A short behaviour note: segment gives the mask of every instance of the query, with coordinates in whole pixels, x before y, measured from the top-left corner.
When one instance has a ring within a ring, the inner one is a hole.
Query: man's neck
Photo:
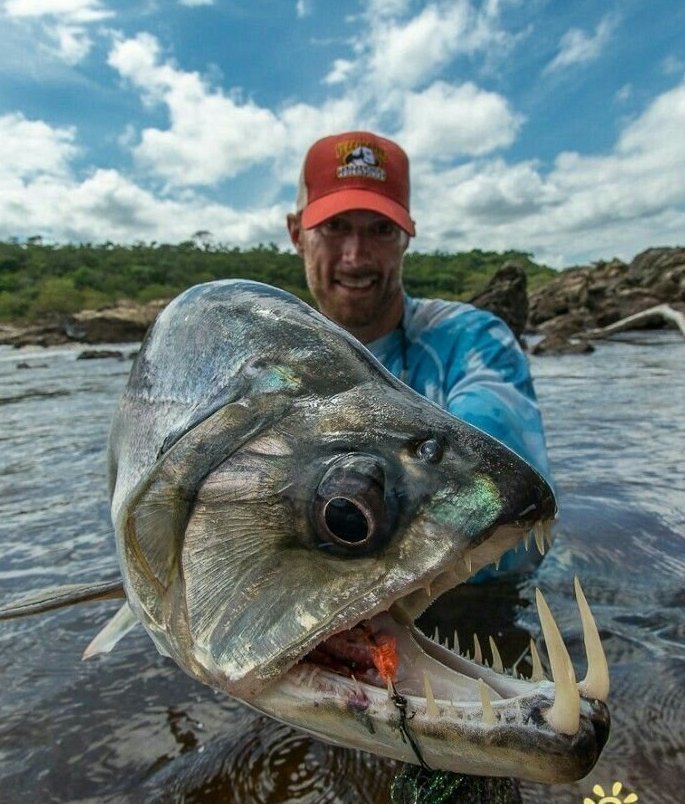
[[[363,327],[347,327],[346,329],[363,344],[367,344],[379,339],[401,326],[403,315],[403,309],[401,308],[398,315],[392,317],[383,322],[375,322]]]

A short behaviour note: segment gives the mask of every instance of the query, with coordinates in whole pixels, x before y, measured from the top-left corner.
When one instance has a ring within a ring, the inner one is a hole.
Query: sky
[[[323,135],[352,130],[371,130],[398,141],[409,154],[412,167],[412,214],[418,225],[412,249],[420,251],[519,250],[550,266],[563,267],[617,257],[628,261],[647,247],[685,245],[685,3],[681,0],[364,0],[0,0],[0,240],[38,238],[48,243],[177,243],[201,236],[206,242],[241,247],[270,243],[289,247],[284,216],[292,211],[302,159],[310,144]]]

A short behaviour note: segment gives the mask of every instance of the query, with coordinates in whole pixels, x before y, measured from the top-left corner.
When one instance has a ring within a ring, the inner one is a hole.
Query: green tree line
[[[55,315],[63,316],[84,309],[96,309],[126,298],[142,303],[155,299],[171,298],[190,286],[215,279],[240,277],[260,281],[285,289],[310,302],[301,261],[297,255],[272,244],[243,249],[215,244],[197,239],[174,245],[156,244],[117,245],[113,243],[49,245],[34,237],[26,242],[0,242],[0,321],[29,322]],[[404,277],[407,290],[412,295],[466,300],[480,290],[504,263],[514,260],[527,272],[529,290],[533,290],[557,274],[551,269],[533,262],[528,254],[512,251],[499,253],[475,250],[462,253],[408,253],[405,259]]]

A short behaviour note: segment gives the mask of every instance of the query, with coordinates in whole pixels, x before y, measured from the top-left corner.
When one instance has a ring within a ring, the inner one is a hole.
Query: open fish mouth
[[[546,677],[534,640],[530,641],[532,676],[527,679],[504,667],[494,638],[489,638],[490,665],[484,659],[477,639],[473,657],[460,653],[456,629],[453,647],[425,635],[413,623],[417,611],[423,610],[446,590],[466,581],[478,564],[478,547],[454,566],[389,604],[388,608],[327,637],[250,704],[273,711],[286,706],[288,722],[297,722],[297,710],[304,716],[299,726],[330,742],[365,747],[360,737],[360,724],[375,752],[386,735],[385,754],[400,760],[472,774],[507,776],[548,783],[575,780],[585,775],[595,763],[609,734],[609,716],[606,702],[609,690],[608,668],[597,627],[578,578],[574,582],[587,659],[586,676],[579,682],[560,631],[541,592],[536,590],[537,610],[547,651],[551,680]],[[339,716],[337,732],[318,727],[305,713],[312,706],[325,723],[324,709]],[[535,542],[542,552],[551,536],[551,523],[540,523],[534,527]]]

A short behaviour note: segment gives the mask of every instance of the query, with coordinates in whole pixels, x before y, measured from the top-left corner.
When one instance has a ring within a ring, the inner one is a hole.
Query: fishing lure
[[[427,771],[431,770],[423,758],[417,744],[411,734],[408,727],[407,704],[407,699],[398,692],[395,685],[399,660],[395,638],[385,634],[377,635],[369,634],[370,644],[370,652],[373,663],[382,679],[387,684],[390,697],[399,714],[399,727],[402,737],[411,747],[421,767]]]

